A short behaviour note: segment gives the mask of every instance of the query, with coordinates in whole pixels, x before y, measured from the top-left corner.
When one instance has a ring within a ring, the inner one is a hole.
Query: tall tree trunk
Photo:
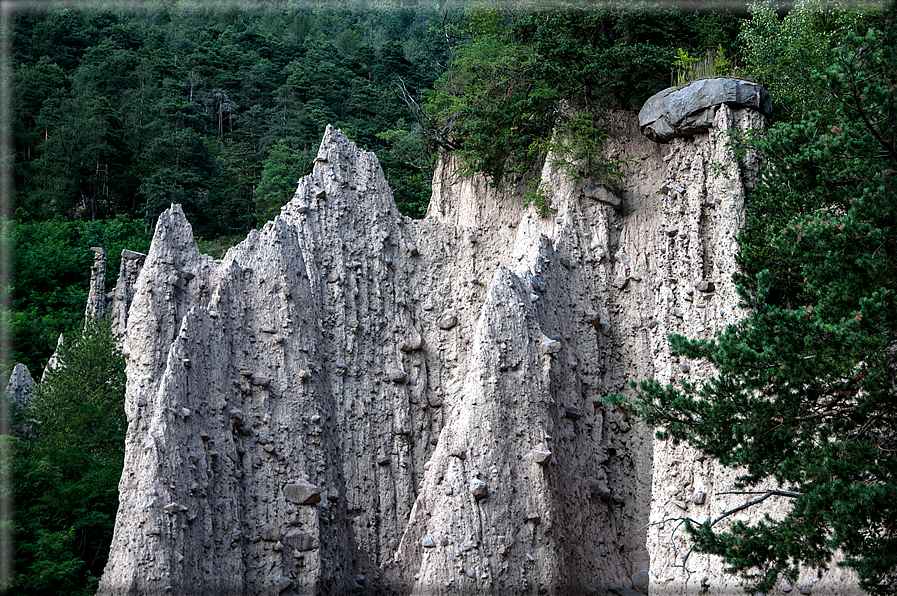
[[[99,164],[97,161],[95,172],[95,176],[91,200],[91,221],[95,221],[97,213],[97,190],[99,182]]]

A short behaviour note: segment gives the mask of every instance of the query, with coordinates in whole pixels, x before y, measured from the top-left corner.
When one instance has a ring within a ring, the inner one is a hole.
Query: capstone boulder
[[[769,93],[758,84],[738,79],[727,78],[700,79],[683,88],[670,87],[649,98],[639,113],[639,126],[642,133],[650,139],[660,143],[668,143],[675,137],[691,137],[698,133],[707,131],[712,127],[720,105],[727,104],[733,108],[749,108],[765,115],[771,114],[773,108]]]

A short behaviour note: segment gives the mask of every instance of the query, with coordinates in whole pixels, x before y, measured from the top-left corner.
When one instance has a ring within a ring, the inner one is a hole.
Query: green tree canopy
[[[14,423],[26,429],[22,437],[3,437],[11,442],[14,510],[12,532],[15,543],[15,571],[9,586],[13,593],[41,595],[93,594],[107,559],[113,525],[118,506],[118,483],[123,469],[125,432],[127,425],[124,409],[125,361],[115,342],[110,321],[89,321],[81,336],[73,335],[58,349],[59,366],[49,370],[44,380],[32,388],[32,404],[14,413]]]
[[[773,3],[755,2],[748,7],[752,18],[746,21],[739,37],[739,48],[750,76],[768,90],[775,99],[775,119],[794,121],[804,118],[810,110],[821,111],[828,109],[830,96],[824,87],[820,87],[812,75],[815,71],[824,70],[835,61],[838,44],[850,30],[864,23],[862,12],[838,9],[837,5],[816,0],[799,0],[784,16],[780,16]]]
[[[433,82],[447,46],[435,24],[441,21],[438,2],[423,2],[415,9],[385,4],[366,10],[336,10],[290,1],[245,12],[216,10],[176,2],[158,6],[144,5],[125,12],[115,10],[18,12],[13,17],[15,88],[15,202],[21,216],[31,219],[102,219],[121,214],[150,223],[172,202],[181,202],[197,233],[207,238],[230,236],[264,224],[270,196],[257,197],[269,151],[282,141],[295,156],[316,150],[327,123],[343,129],[363,148],[386,154],[390,143],[378,136],[408,114],[406,106],[391,88],[399,76],[418,93]],[[383,163],[401,211],[420,216],[421,189],[420,173],[397,159]]]
[[[530,170],[545,154],[545,144],[556,127],[579,110],[638,109],[649,96],[669,85],[670,67],[677,47],[694,47],[699,53],[722,45],[731,53],[739,21],[737,16],[724,12],[701,15],[630,2],[612,8],[589,2],[571,2],[547,7],[537,3],[520,5],[481,3],[471,9],[462,28],[449,32],[459,39],[450,66],[429,94],[423,121],[434,141],[449,150],[459,150],[468,171],[484,173],[496,184]]]

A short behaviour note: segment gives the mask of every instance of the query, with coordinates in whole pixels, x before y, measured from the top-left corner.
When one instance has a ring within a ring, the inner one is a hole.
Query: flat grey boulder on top
[[[728,104],[735,107],[755,109],[765,115],[771,114],[773,109],[769,93],[759,84],[737,79],[724,78],[698,80],[683,88],[670,87],[649,98],[639,112],[639,126],[642,133],[651,140],[661,143],[666,143],[677,137],[688,137],[708,130],[713,124],[719,104]]]

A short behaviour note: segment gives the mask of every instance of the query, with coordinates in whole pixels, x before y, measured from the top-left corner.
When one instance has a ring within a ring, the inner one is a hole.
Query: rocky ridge
[[[757,171],[726,148],[725,131],[762,127],[762,114],[722,104],[716,109],[711,130],[661,146],[642,137],[631,114],[610,114],[608,157],[627,158],[622,188],[584,193],[546,164],[541,183],[558,213],[547,220],[524,208],[516,193],[500,194],[477,178],[462,180],[451,156],[438,165],[428,217],[417,223],[399,214],[376,158],[328,126],[313,169],[278,216],[217,261],[199,252],[181,208],[175,204],[161,216],[143,268],[134,260],[114,296],[125,302],[129,425],[119,515],[100,594],[344,594],[558,594],[661,593],[727,593],[736,585],[716,559],[693,556],[682,570],[683,536],[674,523],[646,525],[687,513],[697,519],[731,507],[729,475],[689,449],[653,441],[649,429],[601,401],[607,393],[625,390],[629,379],[698,380],[710,373],[707,363],[683,361],[669,352],[668,332],[705,338],[741,316],[730,278],[747,189]]]

